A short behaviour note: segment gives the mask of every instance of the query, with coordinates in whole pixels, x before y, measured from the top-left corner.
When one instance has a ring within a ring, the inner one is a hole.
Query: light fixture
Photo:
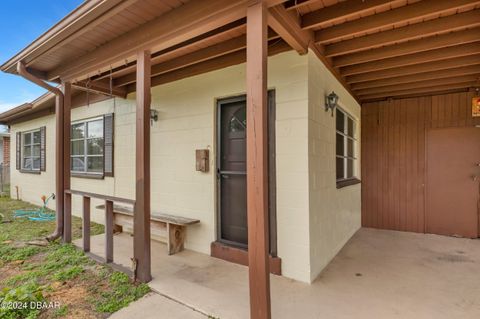
[[[333,91],[325,97],[325,110],[327,113],[330,109],[332,112],[332,116],[333,118],[335,108],[338,106],[338,100],[339,98],[337,94]]]
[[[150,119],[153,125],[153,122],[157,122],[158,120],[158,111],[154,109],[150,109]]]

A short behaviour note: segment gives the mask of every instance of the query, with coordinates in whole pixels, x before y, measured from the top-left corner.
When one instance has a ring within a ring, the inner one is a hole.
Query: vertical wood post
[[[246,72],[247,102],[247,203],[248,237],[249,274],[250,296],[250,311],[252,319],[267,319],[271,318],[269,267],[268,188],[268,151],[267,138],[268,134],[267,125],[267,49],[267,10],[263,1],[259,1],[247,8],[247,68]]]
[[[84,252],[89,252],[90,250],[90,212],[91,206],[90,201],[90,197],[84,196],[83,197],[83,212],[82,227],[83,249]]]
[[[64,193],[64,226],[63,241],[66,243],[71,243],[72,239],[72,195],[68,193]]]
[[[113,253],[114,249],[113,236],[114,221],[112,220],[114,219],[113,212],[113,202],[108,200],[105,203],[105,233],[106,237],[105,254],[105,259],[107,263],[113,262]]]
[[[64,233],[63,238],[64,242],[69,243],[71,242],[72,238],[72,198],[71,194],[65,194],[65,190],[70,188],[70,142],[71,120],[71,82],[65,82],[61,84],[64,97],[63,106],[63,150],[62,154],[63,180],[63,194],[58,196],[64,197]]]
[[[150,226],[150,115],[151,93],[151,56],[149,51],[138,51],[137,56],[136,79],[136,198],[134,218],[134,258],[136,261],[136,277],[143,282],[147,282],[151,280],[151,259]]]
[[[63,235],[64,229],[64,177],[63,158],[64,146],[63,142],[64,116],[64,109],[63,105],[64,101],[63,95],[56,95],[55,106],[55,187],[57,219],[57,225],[60,225],[62,229],[62,233],[58,235]]]

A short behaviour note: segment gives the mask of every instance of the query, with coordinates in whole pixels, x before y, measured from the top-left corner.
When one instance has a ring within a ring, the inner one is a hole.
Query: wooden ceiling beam
[[[479,41],[480,41],[480,28],[473,29],[460,31],[422,39],[415,40],[407,42],[361,52],[354,53],[333,58],[333,65],[336,67],[340,67],[362,63],[384,59],[392,57],[397,57],[410,54],[437,49]]]
[[[355,15],[364,13],[364,12],[376,9],[399,1],[400,0],[371,0],[367,1],[363,0],[351,0],[338,3],[306,14],[302,16],[302,21],[301,25],[303,29],[310,29],[314,28],[343,19],[347,19]]]
[[[421,73],[415,74],[415,76],[410,75],[406,75],[371,81],[351,84],[352,90],[357,91],[364,89],[370,89],[377,88],[385,86],[394,85],[424,81],[448,78],[453,77],[457,77],[467,75],[480,75],[480,59],[479,64],[470,66],[465,66],[457,68],[440,70]]]
[[[285,2],[284,7],[287,9],[285,10],[291,11],[299,9],[320,1],[318,0],[289,0]]]
[[[412,4],[362,18],[350,21],[331,27],[320,30],[315,33],[316,42],[324,44],[330,42],[358,35],[363,33],[377,30],[381,28],[392,27],[396,24],[424,18],[449,11],[453,9],[461,9],[472,5],[479,4],[480,0],[424,0]]]
[[[278,26],[276,31],[282,33],[285,38],[290,39],[290,41],[300,41],[296,45],[302,44],[306,42],[312,51],[322,62],[327,68],[342,85],[355,99],[356,97],[338,70],[333,67],[331,59],[327,58],[323,55],[323,49],[322,45],[314,43],[314,33],[307,30],[303,30],[300,28],[299,21],[292,18],[292,13],[286,11],[285,7],[281,5],[269,9],[269,15],[271,15],[272,19],[285,20],[280,24],[284,25],[282,27]],[[272,21],[269,18],[269,23]]]
[[[223,55],[213,59],[201,62],[179,69],[152,77],[151,83],[152,87],[168,83],[201,74],[217,70],[231,66],[243,63],[246,61],[246,49]],[[283,52],[291,50],[291,48],[284,40],[272,40],[269,44],[268,56],[271,56]],[[128,84],[126,87],[128,93],[135,92],[135,84]]]
[[[294,49],[300,54],[304,54],[308,52],[309,43],[313,38],[313,32],[301,30],[299,20],[295,13],[286,11],[284,7],[280,6],[269,8],[268,15],[268,25]]]
[[[152,54],[152,64],[158,63],[159,60],[163,61],[175,58],[180,50],[183,50],[189,48],[193,48],[199,45],[202,45],[216,39],[216,38],[224,36],[231,32],[238,32],[245,33],[245,27],[246,19],[242,18],[233,22],[211,31],[168,48],[164,50],[159,51]],[[115,77],[116,74],[120,73],[124,75],[126,73],[135,72],[136,68],[136,60],[129,62],[125,65],[112,69],[112,72],[109,70],[91,78],[92,80],[96,80],[106,78]]]
[[[335,43],[325,47],[325,55],[331,57],[348,54],[356,52],[393,44],[404,41],[417,39],[435,35],[440,33],[456,31],[478,26],[480,26],[480,9],[452,15],[445,17],[414,24],[403,27],[381,32]],[[421,40],[427,42],[428,40]]]
[[[115,96],[123,98],[126,98],[127,92],[125,88],[119,87],[113,87],[113,85],[111,90],[109,81],[101,80],[87,82],[84,80],[71,84],[76,88],[82,91],[87,91],[101,94],[111,96]]]
[[[411,77],[415,75],[427,72],[431,72],[452,69],[462,67],[474,66],[480,64],[480,54],[472,55],[459,58],[454,58],[443,60],[439,63],[435,61],[394,68],[387,69],[366,73],[352,75],[346,77],[346,81],[351,85],[358,83],[393,78],[391,77],[407,76]]]
[[[151,71],[151,75],[154,76],[165,73],[191,65],[208,60],[213,59],[219,56],[244,49],[246,46],[246,40],[245,36],[241,36],[201,49],[185,55],[176,57],[161,63],[153,65]],[[129,73],[114,80],[114,87],[123,86],[135,82],[136,78],[135,73]],[[274,33],[270,31],[269,36],[270,41],[271,40],[279,37]]]
[[[84,55],[49,72],[49,79],[60,77],[64,80],[82,79],[89,74],[94,74],[107,70],[109,66],[125,59],[134,57],[137,50],[148,49],[159,51],[165,49],[244,17],[246,13],[246,6],[252,0],[211,0],[207,2],[198,0],[193,0],[110,41],[91,52]]]
[[[474,82],[479,79],[479,74],[474,74],[472,75],[466,75],[455,77],[451,77],[417,81],[408,83],[388,85],[384,86],[362,89],[357,90],[356,93],[360,96],[383,93],[387,94],[388,93],[394,91],[400,91],[420,88],[436,86],[450,85],[454,85],[458,83]]]
[[[427,87],[412,89],[394,91],[386,93],[380,93],[361,96],[360,98],[362,102],[371,101],[379,99],[384,99],[396,97],[406,97],[420,95],[431,95],[441,93],[451,92],[461,90],[466,90],[479,84],[475,82],[466,82],[464,83],[450,84],[444,85]]]
[[[343,67],[340,69],[342,74],[345,76],[382,70],[392,68],[423,63],[433,61],[438,61],[458,57],[480,54],[480,42],[476,42],[455,46],[427,51],[401,56],[384,59]]]

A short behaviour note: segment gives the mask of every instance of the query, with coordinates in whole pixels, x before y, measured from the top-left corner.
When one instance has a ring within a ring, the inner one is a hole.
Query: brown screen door
[[[244,248],[248,246],[247,213],[246,180],[246,99],[244,95],[238,97],[223,99],[218,102],[218,146],[217,167],[218,189],[218,240],[224,243]],[[275,146],[274,139],[274,91],[269,91],[269,164],[270,180],[269,187],[270,197],[269,201],[270,233],[270,251],[273,256],[276,252],[275,194],[275,170],[274,166]]]
[[[437,129],[429,130],[427,136],[427,202],[426,229],[427,233],[474,238],[478,237],[478,209],[480,174],[480,128],[451,128],[447,129]]]

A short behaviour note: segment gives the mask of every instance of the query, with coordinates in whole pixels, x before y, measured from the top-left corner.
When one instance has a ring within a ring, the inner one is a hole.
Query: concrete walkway
[[[185,306],[177,302],[155,293],[150,293],[139,300],[131,304],[127,307],[115,313],[108,318],[115,319],[133,319],[137,318],[146,319],[207,319],[208,317]]]
[[[315,319],[373,318],[392,319],[408,318],[423,319],[463,319],[480,318],[480,240],[463,239],[440,236],[368,229],[360,229],[313,284],[305,284],[280,276],[271,275],[272,317],[276,319],[290,318]],[[188,306],[183,308],[162,299],[161,303],[167,303],[166,309],[184,311],[193,316],[197,315],[191,308],[220,319],[243,319],[249,317],[248,268],[187,250],[172,256],[167,255],[165,245],[152,241],[152,274],[154,278],[149,286],[155,291]],[[129,267],[133,240],[128,234],[115,235],[115,261]],[[104,236],[92,237],[92,252],[102,255],[104,251]],[[149,307],[156,309],[157,318],[161,318],[166,311],[149,302]],[[145,307],[140,300],[140,308]]]

